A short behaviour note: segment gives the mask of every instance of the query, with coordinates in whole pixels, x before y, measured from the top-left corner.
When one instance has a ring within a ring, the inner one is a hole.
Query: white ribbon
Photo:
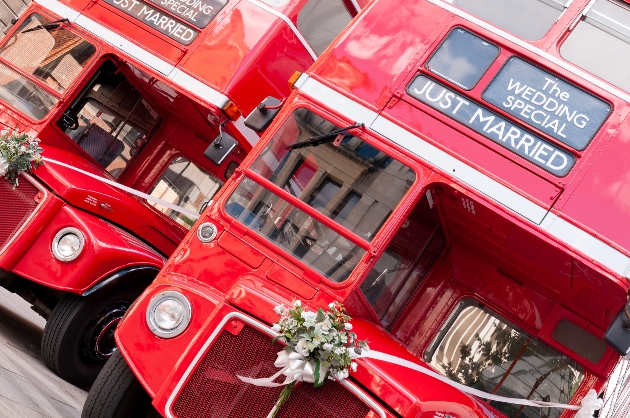
[[[484,399],[513,404],[543,408],[544,407],[568,409],[579,411],[574,418],[592,418],[594,412],[603,407],[603,401],[597,397],[596,391],[591,388],[581,401],[581,406],[555,403],[524,399],[503,397],[472,388],[453,381],[433,371],[407,360],[381,352],[364,349],[362,354],[356,358],[366,358],[383,361],[410,369],[425,374],[449,385],[465,393]],[[278,358],[274,365],[282,369],[269,378],[253,378],[237,376],[241,381],[258,386],[271,387],[283,386],[295,381],[314,382],[314,363],[305,359],[302,355],[296,352],[288,353],[284,349],[278,353]],[[286,376],[284,382],[280,383],[272,382],[281,375]],[[326,370],[319,374],[324,378]]]
[[[96,175],[62,162],[45,157],[41,157],[44,161],[59,165],[83,174],[104,183],[127,192],[131,194],[156,203],[183,214],[196,220],[201,216],[197,213],[158,198],[123,185],[100,176]]]
[[[267,378],[258,378],[258,379],[240,376],[236,375],[241,381],[258,386],[269,387],[277,387],[286,385],[298,381],[303,381],[309,383],[315,383],[315,378],[314,373],[316,365],[315,362],[307,361],[302,355],[295,351],[290,353],[282,349],[277,355],[274,365],[282,369],[275,374]],[[282,375],[286,376],[284,382],[280,383],[272,382],[277,378]],[[327,368],[321,368],[320,373],[320,379],[324,378],[327,372]]]

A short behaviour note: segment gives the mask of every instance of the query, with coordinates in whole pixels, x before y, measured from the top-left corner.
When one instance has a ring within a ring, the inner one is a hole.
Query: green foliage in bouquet
[[[41,154],[43,151],[39,144],[39,138],[31,138],[28,134],[20,132],[17,128],[12,131],[6,130],[0,131],[0,176],[3,176],[10,181],[14,189],[19,185],[19,174],[23,172],[30,172],[38,166],[43,163]]]

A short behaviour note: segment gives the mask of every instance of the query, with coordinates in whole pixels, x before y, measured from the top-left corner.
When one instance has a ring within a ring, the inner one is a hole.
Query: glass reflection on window
[[[452,380],[480,390],[502,396],[543,401],[555,403],[568,403],[582,381],[584,373],[580,365],[546,345],[530,338],[504,321],[495,314],[472,300],[463,301],[452,318],[446,325],[428,353],[427,360],[439,371]],[[558,418],[564,410],[559,408],[537,408],[490,401],[492,406],[507,416],[514,418],[537,418],[541,416],[552,418]]]
[[[630,68],[630,7],[625,3],[620,1],[598,0],[593,5],[584,18],[570,33],[560,50],[561,54],[564,58],[624,90],[630,93],[630,77],[628,77],[628,68]]]
[[[363,256],[365,251],[278,196],[249,179],[245,178],[228,200],[225,206],[227,213],[255,231],[334,281],[340,282],[346,279]]]
[[[495,0],[444,0],[462,9],[524,39],[533,41],[542,38],[561,15],[569,2],[568,0],[521,0],[517,1]]]
[[[372,240],[390,214],[394,210],[416,178],[415,173],[407,166],[373,146],[347,132],[340,134],[336,145],[332,142],[294,149],[286,149],[286,147],[332,131],[340,128],[307,109],[297,109],[280,128],[264,151],[251,166],[252,170],[354,233],[368,241]]]
[[[450,33],[446,39],[427,63],[427,68],[435,74],[467,90],[474,87],[496,58],[499,52],[499,48],[461,28],[456,28]]]

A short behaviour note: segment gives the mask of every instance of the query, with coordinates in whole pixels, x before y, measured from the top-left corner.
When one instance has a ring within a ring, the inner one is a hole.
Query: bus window
[[[183,157],[177,157],[171,163],[152,189],[150,195],[195,212],[202,212],[223,184],[219,179],[207,173]],[[183,226],[187,229],[191,228],[195,220],[156,203],[147,202]]]
[[[499,54],[499,48],[461,28],[455,28],[448,36],[427,63],[427,69],[439,76],[453,83],[466,90],[472,89],[481,78]]]
[[[621,1],[597,0],[584,17],[583,21],[576,26],[562,45],[560,51],[564,58],[624,90],[630,92],[630,79],[627,75],[627,70],[630,66],[630,7]]]
[[[94,46],[80,37],[67,30],[59,23],[53,23],[48,19],[38,14],[34,14],[28,17],[0,49],[0,98],[32,118],[38,120],[43,118],[57,101],[56,97],[18,73],[22,72],[34,77],[51,89],[62,94],[76,78],[94,55],[97,50]]]
[[[366,241],[371,241],[415,181],[416,175],[412,169],[371,145],[347,132],[332,135],[323,143],[289,148],[316,136],[329,133],[340,128],[307,109],[297,109],[285,122],[253,164],[251,170],[279,187],[282,194],[292,195]],[[225,209],[229,214],[332,280],[338,282],[345,280],[365,253],[357,244],[328,228],[303,211],[288,203],[281,195],[271,192],[246,177],[226,203]],[[337,145],[331,143],[338,138]]]
[[[415,173],[407,166],[360,139],[347,133],[340,138],[339,147],[330,143],[287,150],[286,147],[332,131],[339,128],[323,118],[305,109],[298,109],[283,125],[253,165],[251,169],[353,232],[368,241],[372,240],[389,215],[401,200],[415,180]]]
[[[361,291],[371,306],[385,328],[389,328],[394,322],[397,316],[413,297],[422,282],[446,247],[446,241],[437,210],[430,202],[429,197],[431,192],[427,192],[401,227],[362,284]]]
[[[502,396],[535,400],[557,403],[568,403],[583,379],[584,373],[580,365],[546,345],[532,339],[474,300],[463,300],[451,316],[426,354],[425,358],[433,367],[452,380],[480,390]],[[564,410],[559,408],[535,408],[500,402],[488,401],[492,406],[507,416],[514,418],[545,417],[558,418]]]
[[[297,26],[300,32],[317,55],[320,55],[340,32],[349,24],[352,18],[346,7],[341,0],[309,0],[300,12],[298,16],[298,22]]]
[[[158,114],[133,86],[128,81],[121,72],[116,72],[112,63],[106,63],[88,85],[87,89],[80,95],[80,99],[63,115],[59,122],[65,133],[115,178],[119,178],[124,171],[138,154],[146,142],[148,134],[152,131],[159,121]]]
[[[444,0],[524,39],[532,41],[540,39],[551,27],[561,15],[570,0],[521,0],[517,1],[495,0]]]

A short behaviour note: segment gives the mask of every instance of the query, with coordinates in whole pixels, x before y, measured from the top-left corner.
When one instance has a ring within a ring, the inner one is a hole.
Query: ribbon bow
[[[253,378],[237,375],[237,378],[246,383],[264,387],[275,387],[284,386],[294,382],[301,381],[309,383],[315,383],[315,377],[314,373],[316,365],[313,361],[307,361],[306,358],[296,351],[289,353],[284,349],[277,353],[277,358],[273,365],[281,369],[275,374],[267,378]],[[282,375],[286,376],[284,382],[275,384],[274,380]],[[327,369],[322,368],[320,371],[320,382],[327,373]]]

